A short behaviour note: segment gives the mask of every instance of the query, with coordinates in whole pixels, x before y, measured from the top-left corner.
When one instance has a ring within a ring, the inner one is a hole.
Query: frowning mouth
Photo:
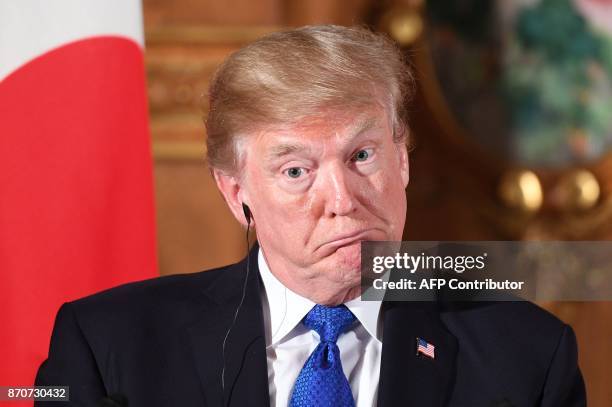
[[[359,241],[366,240],[373,230],[374,229],[367,229],[344,234],[336,237],[319,246],[316,250],[322,250],[325,252],[333,252],[339,248],[345,246],[347,246]]]

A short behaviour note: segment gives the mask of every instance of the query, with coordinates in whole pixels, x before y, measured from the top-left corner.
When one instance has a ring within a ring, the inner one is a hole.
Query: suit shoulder
[[[566,325],[563,321],[550,312],[531,302],[527,301],[517,301],[513,302],[506,302],[498,303],[492,313],[492,317],[496,317],[508,324],[514,329],[529,330],[534,330],[542,332],[548,332],[560,335]]]
[[[510,328],[516,328],[520,326],[524,329],[531,326],[540,326],[544,329],[561,330],[565,325],[561,320],[551,313],[535,304],[528,301],[503,301],[501,302],[479,302],[452,304],[443,308],[442,313],[443,319],[458,319],[462,320],[477,319],[485,322],[505,324]]]
[[[70,303],[77,316],[85,314],[89,316],[102,313],[107,314],[115,312],[130,313],[154,309],[159,309],[169,306],[176,306],[196,298],[201,298],[208,287],[214,284],[217,280],[221,279],[237,265],[233,264],[218,268],[192,273],[163,276],[140,281],[123,284],[76,300]]]
[[[494,344],[498,347],[508,350],[510,354],[524,354],[529,352],[545,359],[550,359],[566,331],[571,328],[551,313],[534,304],[527,301],[514,301],[512,302],[476,303],[464,304],[447,310],[441,313],[441,318],[449,330],[456,336],[466,342],[485,344]]]

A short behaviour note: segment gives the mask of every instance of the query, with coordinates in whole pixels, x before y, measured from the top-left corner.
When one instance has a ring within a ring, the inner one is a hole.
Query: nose
[[[348,215],[356,210],[357,204],[354,187],[351,182],[350,175],[344,165],[340,163],[331,165],[324,176],[324,181],[321,186],[322,190],[322,194],[325,200],[325,213],[328,217],[343,216]]]

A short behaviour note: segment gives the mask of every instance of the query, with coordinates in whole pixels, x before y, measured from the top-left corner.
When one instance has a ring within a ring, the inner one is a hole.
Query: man
[[[430,303],[388,303],[359,301],[361,240],[401,240],[406,210],[405,188],[409,178],[407,144],[408,132],[406,103],[413,80],[396,47],[384,37],[359,28],[317,26],[268,35],[234,54],[217,71],[210,86],[210,109],[207,121],[208,161],[217,184],[235,218],[246,227],[255,226],[258,243],[242,263],[196,274],[171,276],[127,285],[64,305],[58,313],[48,360],[39,368],[37,385],[69,385],[73,405],[94,405],[102,399],[108,405],[153,406],[287,406],[584,406],[584,387],[577,362],[575,339],[571,328],[529,303],[497,303],[444,307]],[[425,347],[435,346],[435,355],[415,352],[415,340],[421,339]]]

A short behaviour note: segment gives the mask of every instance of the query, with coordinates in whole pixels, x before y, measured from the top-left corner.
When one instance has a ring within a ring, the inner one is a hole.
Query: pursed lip
[[[340,247],[348,245],[353,243],[357,241],[366,240],[365,237],[374,229],[365,229],[341,235],[332,239],[318,247],[317,250],[321,249],[334,251]]]

